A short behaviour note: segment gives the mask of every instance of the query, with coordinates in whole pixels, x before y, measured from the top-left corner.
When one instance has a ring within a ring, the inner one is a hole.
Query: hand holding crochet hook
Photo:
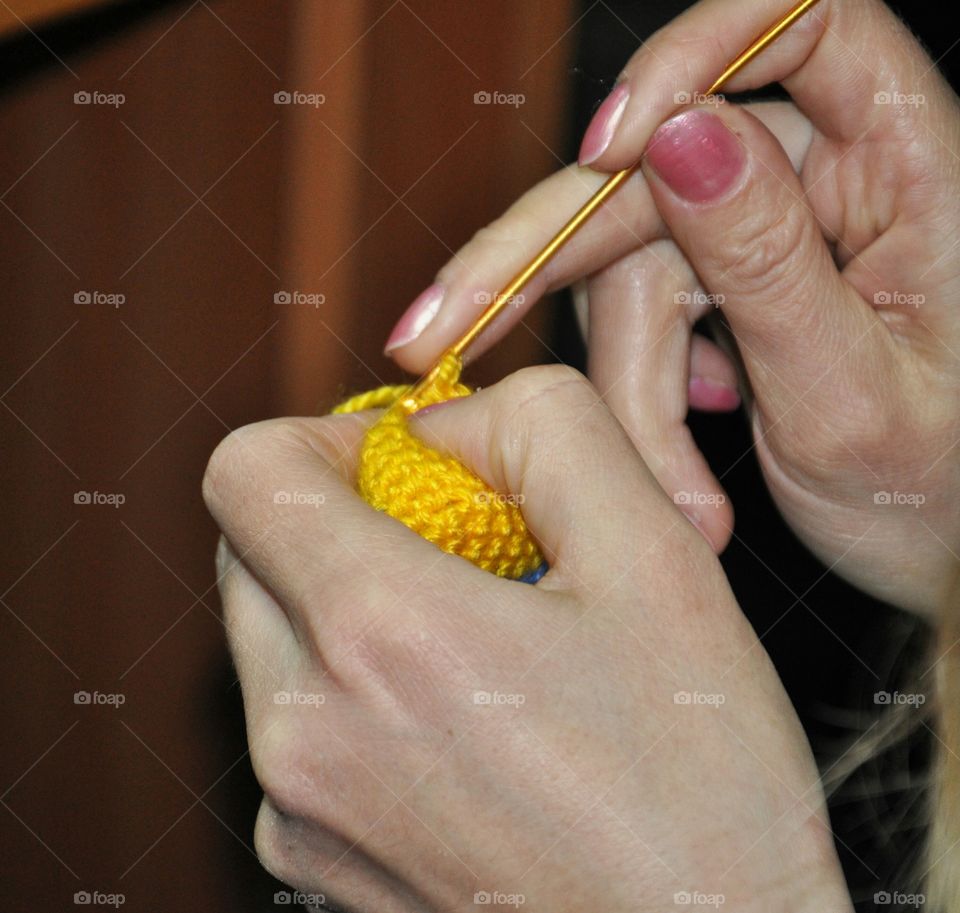
[[[921,485],[932,493],[923,520],[947,541],[955,540],[957,464],[947,448],[959,436],[957,398],[960,342],[955,153],[960,145],[957,105],[918,46],[878,0],[825,0],[736,76],[729,91],[781,80],[795,103],[751,107],[699,105],[673,118],[677,88],[709,85],[737,51],[784,11],[784,3],[703,0],[638,50],[584,140],[584,163],[544,181],[462,251],[397,327],[390,350],[400,365],[422,373],[474,322],[474,292],[501,288],[613,170],[645,162],[525,288],[525,308],[547,291],[588,276],[590,381],[565,367],[531,368],[409,420],[412,432],[466,464],[494,490],[514,496],[551,569],[534,587],[498,578],[436,547],[362,501],[354,491],[358,453],[375,413],[265,422],[233,433],[214,454],[205,481],[206,500],[224,535],[217,558],[225,616],[244,696],[252,761],[266,795],[257,822],[257,850],[271,872],[344,913],[506,909],[659,913],[681,903],[739,913],[853,910],[831,838],[817,766],[775,671],[733,596],[714,553],[724,547],[733,516],[723,507],[679,513],[677,492],[721,493],[683,424],[688,406],[728,410],[737,401],[734,367],[711,342],[691,339],[691,324],[720,300],[750,377],[758,455],[783,513],[810,545],[857,584],[906,607],[927,611],[945,556],[932,546],[904,561],[895,514],[876,519],[872,491]],[[924,92],[924,108],[873,104],[876,92]],[[491,326],[468,353],[474,357],[507,331],[523,308]],[[324,506],[275,503],[278,489],[312,491]],[[941,460],[916,444],[940,439]],[[895,293],[923,294],[919,311]]]
[[[674,110],[677,85],[706,85],[780,3],[738,4],[715,0],[695,5],[638,50],[586,133],[580,156],[589,169],[572,166],[535,187],[456,255],[398,325],[387,349],[400,365],[418,374],[474,320],[476,291],[500,287],[612,171],[629,166],[646,150],[642,166],[525,289],[522,305],[509,308],[469,351],[474,358],[505,334],[544,293],[586,278],[589,301],[589,376],[669,494],[722,492],[684,425],[688,408],[727,409],[739,400],[734,365],[710,340],[691,333],[692,324],[718,304],[732,330],[749,383],[748,404],[759,459],[772,494],[788,522],[824,563],[870,594],[931,615],[954,557],[944,546],[960,536],[960,466],[946,451],[960,436],[960,343],[957,157],[960,139],[956,97],[913,37],[879,0],[841,0],[817,5],[731,80],[727,91],[743,91],[779,80],[792,97],[791,103],[697,105],[657,127]],[[733,517],[728,501],[707,497],[682,506],[718,552],[726,545]],[[935,534],[910,547],[918,512],[876,512],[876,492],[928,492],[919,513]]]

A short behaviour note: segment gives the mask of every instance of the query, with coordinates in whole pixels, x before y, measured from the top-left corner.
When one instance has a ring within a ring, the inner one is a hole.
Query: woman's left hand
[[[305,894],[297,899],[355,913],[509,910],[638,913],[722,908],[728,913],[852,910],[829,830],[818,773],[796,716],[768,658],[736,603],[712,549],[663,492],[614,416],[585,378],[568,368],[529,368],[484,391],[410,420],[421,438],[456,455],[496,489],[516,497],[552,568],[536,586],[500,579],[438,549],[358,498],[350,473],[370,414],[268,422],[236,431],[216,450],[205,478],[206,501],[224,534],[217,557],[225,620],[243,690],[252,762],[265,793],[256,829],[256,846],[266,868]]]

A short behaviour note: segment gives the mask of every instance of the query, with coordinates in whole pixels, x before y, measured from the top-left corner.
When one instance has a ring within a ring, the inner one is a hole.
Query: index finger
[[[885,129],[895,122],[901,130],[917,112],[899,104],[877,104],[876,96],[917,93],[919,83],[942,81],[927,55],[907,28],[881,0],[821,0],[725,85],[724,92],[741,92],[779,81],[819,133],[841,143],[859,140],[865,132]],[[612,104],[588,127],[579,161],[605,172],[624,168],[636,163],[657,126],[686,100],[677,95],[705,89],[754,38],[785,14],[794,4],[778,0],[702,0],[653,35],[630,59],[611,95]],[[944,97],[944,91],[931,89],[931,97]]]
[[[404,368],[417,374],[428,369],[439,355],[467,329],[493,296],[526,264],[600,186],[606,178],[595,171],[572,165],[542,181],[517,200],[503,215],[477,233],[437,274],[436,284],[411,307],[398,324],[400,343],[395,330],[388,353]],[[468,350],[468,361],[490,348],[521,320],[541,296],[601,270],[636,249],[668,235],[642,172],[638,171],[608,199],[526,287],[513,307],[508,307]],[[792,104],[769,102],[747,106],[776,136],[799,171],[810,140],[810,125]],[[687,276],[676,274],[673,264],[661,261],[664,268],[682,283]],[[420,331],[405,340],[404,324]],[[423,322],[424,304],[433,311],[432,319]]]

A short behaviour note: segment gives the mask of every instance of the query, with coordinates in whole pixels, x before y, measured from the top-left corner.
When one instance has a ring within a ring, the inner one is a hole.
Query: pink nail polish
[[[703,203],[718,199],[732,187],[744,169],[746,156],[742,143],[734,133],[728,129],[718,116],[703,110],[692,110],[680,114],[660,126],[650,141],[645,154],[648,163],[656,173],[679,197],[690,202]]]
[[[438,312],[444,295],[444,287],[438,284],[434,284],[429,287],[417,297],[404,313],[391,332],[384,349],[385,354],[410,343],[417,338],[434,318]]]
[[[578,158],[579,165],[585,166],[595,161],[607,150],[622,117],[630,94],[628,83],[620,83],[611,92],[600,106],[593,117],[584,135]]]
[[[688,391],[689,404],[692,408],[704,411],[732,411],[739,407],[741,399],[737,390],[725,384],[703,377],[692,377],[689,382]]]

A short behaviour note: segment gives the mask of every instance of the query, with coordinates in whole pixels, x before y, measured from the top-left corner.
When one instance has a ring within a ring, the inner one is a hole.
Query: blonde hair
[[[881,757],[895,748],[901,749],[893,759],[901,774],[908,763],[908,746],[915,736],[930,737],[931,749],[928,774],[920,784],[909,784],[915,796],[922,791],[924,797],[922,820],[927,831],[922,851],[908,866],[926,913],[960,913],[960,573],[959,569],[940,617],[926,640],[923,667],[927,670],[915,669],[911,678],[925,687],[915,689],[927,698],[922,706],[901,704],[891,706],[849,745],[823,773],[823,785],[827,795],[836,797],[855,775],[874,781],[866,767],[881,763]],[[886,771],[877,775],[877,786],[880,792],[894,780]],[[907,660],[917,662],[915,655]]]
[[[928,911],[939,913],[957,913],[960,909],[960,573],[951,586],[951,598],[946,599],[934,641],[933,676],[933,704],[935,711],[934,756],[929,797],[930,829],[925,854],[924,877]]]

